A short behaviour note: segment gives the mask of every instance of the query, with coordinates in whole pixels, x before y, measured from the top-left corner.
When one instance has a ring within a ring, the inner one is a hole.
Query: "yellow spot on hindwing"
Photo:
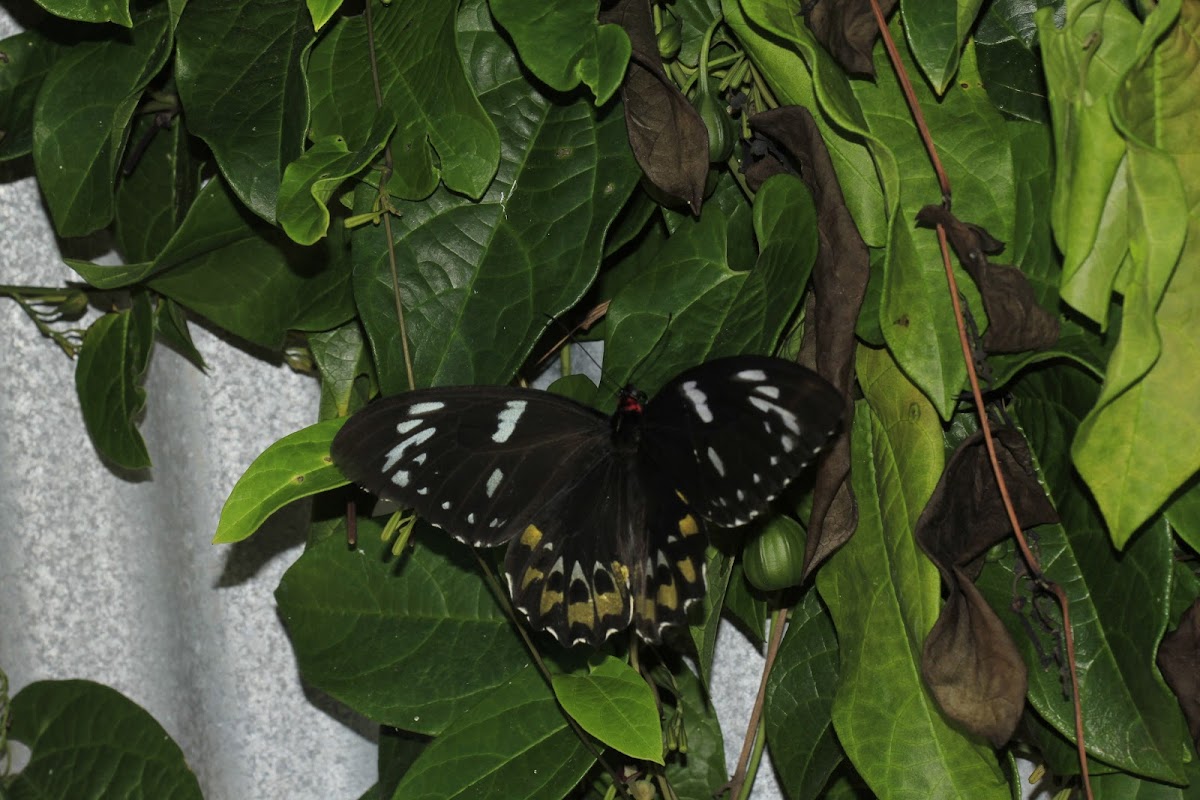
[[[690,558],[686,558],[676,562],[676,566],[679,572],[687,583],[691,584],[697,582],[697,575],[693,564]]]
[[[542,591],[539,611],[541,615],[546,616],[557,606],[563,602],[563,593],[545,589]]]
[[[523,574],[520,587],[522,591],[526,590],[534,581],[541,581],[544,577],[544,573],[536,568],[530,567]]]
[[[542,532],[536,526],[531,524],[523,532],[520,539],[521,544],[531,549],[535,548],[541,540],[543,536]]]
[[[698,524],[694,516],[690,514],[686,514],[679,520],[678,527],[680,533],[685,537],[694,535],[699,532]]]
[[[568,607],[568,625],[580,624],[589,628],[593,627],[594,619],[594,612],[592,603],[589,601],[571,603]]]
[[[618,585],[623,585],[628,586],[630,575],[630,570],[626,565],[618,561],[613,561],[611,565],[612,573],[614,577],[619,576],[620,580],[613,581]]]
[[[662,584],[658,587],[657,594],[657,602],[659,605],[672,610],[678,608],[678,597],[676,589],[673,582],[669,584]]]

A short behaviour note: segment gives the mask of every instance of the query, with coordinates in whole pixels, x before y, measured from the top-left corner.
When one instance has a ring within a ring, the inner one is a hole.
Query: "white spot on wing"
[[[410,478],[410,473],[406,470],[398,470],[392,478],[392,482],[396,485],[403,488],[408,486]]]
[[[496,468],[489,477],[486,484],[486,494],[489,498],[493,497],[503,477],[503,473],[500,468]]]
[[[443,510],[449,510],[451,506],[451,502],[447,500],[442,503],[441,506]]]
[[[443,409],[446,403],[435,401],[415,404],[408,409],[409,415],[420,415],[429,413]]]
[[[515,426],[523,414],[527,405],[527,401],[519,400],[507,401],[505,408],[498,416],[498,426],[491,439],[497,443],[504,443],[511,437],[515,430]]]
[[[587,583],[581,564],[576,560],[572,571],[571,578],[572,583],[578,582],[582,582],[586,585]]]
[[[422,487],[417,490],[417,494],[423,496],[429,493],[429,487]]]
[[[410,419],[398,424],[396,428],[397,433],[405,434],[419,427],[424,424],[424,420],[418,419]]]
[[[755,396],[751,396],[748,401],[756,408],[764,413],[768,413],[773,412],[781,418],[786,427],[794,433],[798,435],[800,431],[799,421],[794,413],[779,405]]]
[[[692,406],[694,410],[703,422],[710,423],[713,421],[713,415],[707,404],[707,397],[697,386],[697,382],[693,380],[684,382],[681,387],[681,392],[685,398]]]
[[[723,463],[716,451],[710,446],[707,452],[708,458],[720,476],[725,477],[725,468]]]
[[[780,390],[774,386],[762,385],[755,387],[754,391],[766,397],[776,400],[780,398]]]
[[[762,370],[751,369],[753,370],[744,370],[735,374],[736,378],[743,381],[757,382],[766,381],[766,373]]]
[[[392,449],[387,455],[383,468],[384,473],[390,471],[395,465],[403,457],[405,450],[414,445],[418,446],[424,443],[436,433],[436,428],[427,428],[403,440]]]
[[[783,435],[780,440],[782,446],[785,452],[789,453],[794,450],[796,443],[792,437],[785,435]]]
[[[468,514],[466,519],[468,524],[474,524],[475,520],[475,516],[473,512]]]

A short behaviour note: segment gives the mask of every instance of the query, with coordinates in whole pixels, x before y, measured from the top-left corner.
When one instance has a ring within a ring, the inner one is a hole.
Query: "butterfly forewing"
[[[330,453],[345,475],[378,496],[415,509],[422,517],[465,542],[476,545],[497,545],[521,533],[536,512],[610,456],[608,418],[589,408],[549,393],[506,387],[467,387],[436,388],[413,391],[374,403],[352,417],[335,437]]]
[[[739,356],[710,361],[683,372],[667,384],[646,406],[643,439],[654,443],[647,453],[666,472],[692,508],[705,518],[721,526],[742,525],[765,511],[770,501],[813,460],[839,426],[843,405],[842,397],[827,381],[808,369],[783,359],[759,356]]]

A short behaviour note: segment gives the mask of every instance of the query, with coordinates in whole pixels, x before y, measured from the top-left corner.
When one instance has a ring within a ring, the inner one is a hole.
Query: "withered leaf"
[[[1027,684],[1027,670],[1003,624],[971,583],[978,574],[980,557],[993,545],[1003,540],[1010,530],[981,431],[963,441],[949,461],[915,529],[915,540],[937,567],[948,589],[948,599],[923,648],[922,673],[930,692],[948,717],[998,747],[1009,740],[1021,716]],[[1018,518],[1024,528],[1057,521],[1058,515],[1037,480],[1026,443],[1016,429],[1003,428],[994,432],[997,455]]]
[[[811,0],[804,5],[806,20],[815,37],[848,73],[872,77],[875,75],[872,52],[879,31],[877,22],[872,11],[870,0]],[[896,5],[896,0],[880,0],[880,6],[885,17],[889,15]]]
[[[647,179],[662,192],[685,203],[694,214],[699,214],[709,166],[709,141],[707,129],[699,114],[667,76],[661,64],[648,0],[619,0],[600,12],[600,22],[619,24],[629,36],[632,46],[630,61],[621,92],[631,150]]]
[[[1168,685],[1177,698],[1183,712],[1196,748],[1200,751],[1200,598],[1182,615],[1178,628],[1164,635],[1157,656],[1157,663]]]
[[[785,106],[755,115],[749,120],[751,129],[769,143],[781,170],[798,172],[812,193],[817,210],[818,252],[812,275],[813,291],[806,305],[806,329],[799,359],[831,382],[845,396],[844,427],[848,430],[853,416],[853,365],[855,345],[855,326],[865,294],[869,273],[869,253],[847,208],[827,150],[814,119],[807,109],[799,106]],[[850,437],[841,435],[822,459],[816,475],[803,574],[806,579],[835,551],[848,540],[857,526],[857,507],[850,485]]]
[[[940,206],[931,205],[923,208],[917,215],[917,223],[930,227],[941,224],[956,255],[978,287],[990,323],[981,341],[986,351],[994,353],[1008,353],[1049,348],[1059,339],[1059,324],[1056,317],[1038,304],[1033,289],[1025,275],[1015,266],[989,263],[986,254],[1000,252],[1005,245],[992,237],[982,227],[958,220],[951,212]]]

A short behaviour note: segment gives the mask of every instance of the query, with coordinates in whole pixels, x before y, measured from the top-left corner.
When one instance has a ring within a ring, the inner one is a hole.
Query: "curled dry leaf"
[[[1009,525],[981,433],[977,433],[962,442],[949,461],[934,492],[916,525],[915,540],[937,567],[948,588],[947,601],[926,640],[922,660],[922,675],[939,706],[956,723],[1000,748],[1010,738],[1021,717],[1027,685],[1026,667],[1005,627],[972,583],[980,569],[979,558],[1009,533]],[[994,433],[998,458],[1019,520],[1025,528],[1058,521],[1057,514],[1037,480],[1026,443],[1017,431],[1007,427]]]
[[[878,25],[871,8],[871,0],[809,0],[804,6],[806,20],[814,36],[849,73],[873,77],[875,73],[872,56],[872,51],[879,32]],[[880,0],[880,5],[885,18],[894,8],[897,0]]]
[[[662,66],[649,5],[646,0],[619,0],[600,12],[600,22],[619,24],[631,39],[632,49],[629,66],[621,90],[631,149],[646,178],[662,192],[685,203],[694,214],[699,214],[709,166],[709,138],[707,129],[698,112],[667,76]]]
[[[750,128],[769,145],[766,152],[781,155],[760,160],[762,171],[798,171],[813,195],[818,215],[818,253],[812,275],[813,290],[806,308],[806,329],[800,360],[831,382],[845,397],[844,425],[847,430],[853,417],[853,367],[855,343],[854,329],[866,290],[869,272],[869,253],[847,208],[827,150],[812,115],[801,106],[785,106],[752,116]],[[803,574],[806,578],[851,536],[858,522],[857,506],[850,486],[850,437],[840,436],[821,460],[814,486],[813,507],[808,530]],[[756,188],[750,173],[747,180]]]
[[[980,291],[989,324],[982,341],[985,350],[992,353],[1007,353],[1044,349],[1054,345],[1059,335],[1059,323],[1055,316],[1039,305],[1031,285],[1023,273],[1016,266],[988,263],[987,254],[1000,252],[1005,245],[979,226],[958,220],[951,212],[940,206],[931,205],[923,208],[917,215],[917,223],[930,227],[941,224],[954,251]]]
[[[1157,662],[1165,680],[1180,704],[1196,747],[1200,750],[1200,598],[1182,616],[1178,627],[1163,637],[1158,653]]]

